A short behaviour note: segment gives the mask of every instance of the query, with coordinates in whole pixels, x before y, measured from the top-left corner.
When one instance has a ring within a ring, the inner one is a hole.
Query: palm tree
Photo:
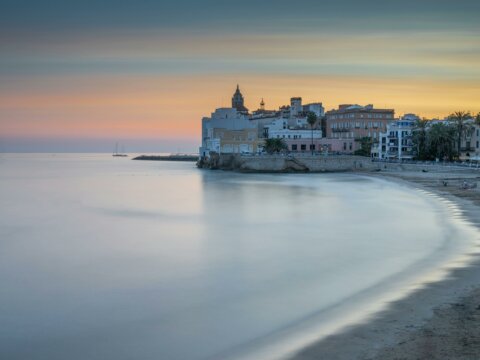
[[[427,157],[427,130],[428,120],[424,119],[420,119],[416,121],[415,127],[413,133],[413,142],[416,147],[416,158],[424,161]]]
[[[456,138],[458,157],[461,153],[461,146],[462,138],[465,138],[473,133],[473,126],[465,121],[472,118],[471,113],[464,111],[457,111],[449,116],[449,120],[453,122],[456,132]]]
[[[311,128],[311,145],[312,155],[314,154],[313,139],[313,127],[317,121],[317,117],[315,113],[311,112],[309,112],[307,116],[307,121]]]

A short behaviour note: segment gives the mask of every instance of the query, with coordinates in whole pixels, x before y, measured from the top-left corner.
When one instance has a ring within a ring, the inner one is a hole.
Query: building
[[[324,108],[322,103],[311,103],[309,104],[303,105],[303,112],[306,113],[311,112],[315,114],[319,119],[323,117],[325,114]]]
[[[209,157],[211,152],[224,153],[256,153],[261,152],[266,138],[283,138],[291,151],[307,151],[312,150],[321,151],[323,145],[321,143],[323,133],[319,128],[320,119],[324,114],[324,108],[320,102],[303,105],[301,97],[294,97],[290,99],[290,105],[280,107],[278,110],[265,110],[265,100],[261,100],[259,109],[250,114],[244,103],[244,98],[238,85],[232,97],[231,108],[218,108],[210,116],[202,118],[202,145],[199,150],[201,157]],[[319,120],[312,128],[308,123],[307,118],[309,112],[315,113]],[[313,147],[312,144],[312,133],[313,135]]]
[[[319,151],[323,148],[321,146],[322,132],[317,123],[311,128],[307,120],[308,112],[304,111],[305,107],[302,104],[302,99],[298,97],[291,99],[290,112],[282,111],[279,113],[277,118],[273,119],[267,124],[264,125],[264,134],[265,138],[282,138],[285,142],[289,151]],[[315,109],[321,113],[323,111],[323,107]],[[307,106],[314,105],[321,105],[321,103],[305,105]]]
[[[302,98],[300,97],[293,97],[291,98],[290,111],[290,117],[292,117],[292,118],[300,115],[303,113]]]
[[[322,149],[321,145],[322,134],[321,130],[295,129],[281,129],[279,130],[273,130],[269,132],[269,138],[282,138],[285,142],[289,150],[294,152],[299,151],[312,151],[310,150],[319,151]]]
[[[470,130],[465,135],[461,142],[460,150],[460,154],[459,159],[465,161],[480,161],[480,125],[475,123],[474,119],[471,119],[464,122],[469,126]]]
[[[259,139],[255,128],[235,130],[220,128],[216,128],[212,130],[216,148],[215,151],[219,153],[230,154],[236,153],[245,154],[252,154],[261,151],[264,139]]]
[[[242,112],[240,112],[235,108],[219,108],[209,117],[202,118],[202,145],[199,150],[200,156],[209,156],[211,152],[226,153],[259,152],[259,144],[264,142],[259,137],[258,125],[256,121],[250,120],[248,116]]]
[[[232,98],[232,108],[219,108],[209,117],[202,118],[202,145],[199,150],[200,156],[208,157],[210,152],[225,153],[231,153],[254,152],[259,151],[259,144],[263,143],[263,139],[259,139],[259,127],[257,121],[252,121],[248,113],[248,109],[244,106],[244,99],[241,93],[238,84],[237,88]]]
[[[386,132],[380,133],[378,141],[372,145],[372,157],[381,159],[409,160],[414,158],[413,137],[413,132],[417,120],[419,120],[419,117],[413,114],[406,114],[396,121],[392,121],[387,124]]]
[[[472,143],[474,148],[473,155],[471,153],[470,160],[480,162],[480,124],[476,124],[474,134],[472,139]]]
[[[244,100],[243,96],[240,91],[239,86],[237,83],[237,87],[235,92],[232,98],[232,108],[236,109],[239,112],[244,114],[248,114],[248,110],[244,105]]]
[[[345,104],[339,106],[338,110],[331,110],[326,113],[326,137],[332,139],[357,140],[354,144],[352,152],[360,148],[360,144],[359,139],[367,137],[371,138],[375,142],[377,142],[380,134],[386,132],[388,123],[394,119],[394,109],[376,109],[371,105],[362,106],[358,105]]]

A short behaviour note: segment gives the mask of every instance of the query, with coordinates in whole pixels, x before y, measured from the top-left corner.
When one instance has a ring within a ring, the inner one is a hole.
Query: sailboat
[[[119,153],[118,150],[118,143],[116,143],[115,150],[115,151],[112,156],[117,157],[128,157],[128,155],[123,153],[123,147],[122,149],[122,153]]]

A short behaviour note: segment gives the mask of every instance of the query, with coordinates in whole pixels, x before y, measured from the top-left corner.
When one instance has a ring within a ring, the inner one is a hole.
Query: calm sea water
[[[456,259],[456,255],[466,251],[474,236],[474,230],[451,215],[452,207],[425,193],[381,180],[347,174],[261,175],[196,170],[193,163],[145,162],[103,155],[61,154],[1,154],[0,162],[0,359],[170,359],[220,359],[232,357],[276,358],[340,327],[360,320],[393,297],[401,296],[432,277],[441,264]]]

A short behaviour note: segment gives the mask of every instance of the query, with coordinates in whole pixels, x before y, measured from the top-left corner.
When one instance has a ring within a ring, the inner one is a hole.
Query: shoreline
[[[480,258],[475,254],[475,259],[464,266],[450,270],[447,277],[437,282],[433,282],[402,299],[389,304],[388,309],[380,312],[366,322],[347,328],[340,332],[317,341],[294,354],[290,359],[303,360],[323,359],[346,360],[356,359],[363,360],[398,359],[406,360],[429,359],[480,359]],[[398,171],[384,171],[373,173],[360,172],[359,175],[376,177],[403,184],[431,193],[456,204],[461,211],[461,216],[480,231],[480,189],[463,190],[458,187],[465,178],[478,182],[480,178],[478,172],[428,172]],[[443,186],[443,180],[447,181],[447,186]]]

